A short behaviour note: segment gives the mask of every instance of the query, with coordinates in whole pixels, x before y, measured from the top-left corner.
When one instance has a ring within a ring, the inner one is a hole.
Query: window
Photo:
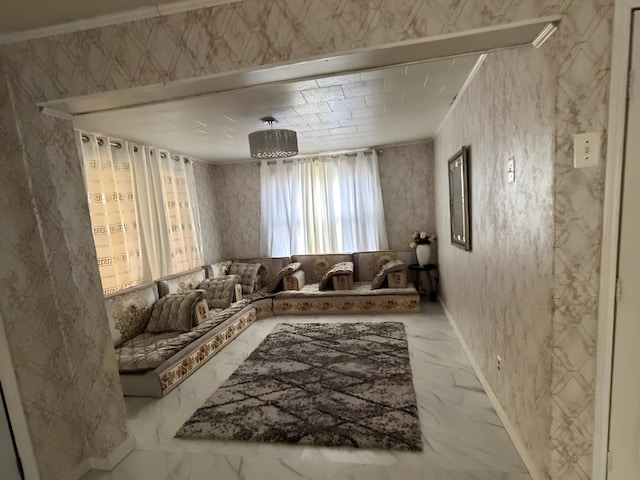
[[[199,230],[192,164],[182,156],[145,146],[85,133],[79,133],[95,247],[104,294],[110,294],[122,289],[171,274],[198,267],[201,263]]]
[[[268,256],[288,256],[292,254],[349,252],[384,249],[388,247],[379,179],[377,157],[374,151],[349,154],[263,162],[261,168],[261,254]]]

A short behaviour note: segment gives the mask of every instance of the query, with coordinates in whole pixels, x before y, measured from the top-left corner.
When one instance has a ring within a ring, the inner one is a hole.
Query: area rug
[[[421,434],[404,327],[401,322],[379,323],[323,323],[279,324],[205,403],[177,432],[176,437],[189,438],[291,443],[299,444],[422,451]]]

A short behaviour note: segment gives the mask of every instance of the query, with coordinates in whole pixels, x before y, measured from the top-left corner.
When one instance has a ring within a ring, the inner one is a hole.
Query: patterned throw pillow
[[[230,266],[228,271],[229,275],[238,275],[240,278],[240,283],[242,286],[243,293],[250,294],[254,292],[254,291],[259,269],[261,268],[261,264],[257,263],[253,264],[243,263],[237,263],[233,262]]]
[[[265,291],[270,293],[276,290],[281,281],[286,277],[297,271],[301,268],[302,264],[299,262],[292,262],[287,265],[280,270],[271,284],[266,287]]]
[[[202,298],[202,291],[198,290],[194,290],[187,293],[166,295],[157,300],[153,305],[150,318],[145,331],[151,333],[178,332],[189,332],[192,328],[194,324],[194,312],[196,303]]]
[[[207,279],[201,282],[198,288],[202,290],[204,294],[203,297],[206,301],[209,308],[225,308],[229,307],[233,300],[235,286],[239,283],[240,277],[237,275],[228,275],[222,277]]]
[[[194,327],[202,324],[207,321],[208,314],[209,310],[207,302],[204,298],[196,302],[194,309]]]
[[[405,264],[402,260],[397,259],[391,260],[384,264],[375,276],[372,281],[371,289],[380,289],[384,281],[389,273],[399,271],[405,269]]]
[[[321,280],[319,286],[319,290],[324,290],[329,289],[332,285],[332,277],[339,275],[353,275],[353,262],[341,262],[334,265],[326,272],[324,276]]]

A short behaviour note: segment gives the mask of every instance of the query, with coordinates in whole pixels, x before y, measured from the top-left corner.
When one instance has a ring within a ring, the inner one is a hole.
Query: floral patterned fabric
[[[239,282],[241,278],[237,275],[229,275],[210,279],[206,279],[200,283],[198,288],[203,290],[204,295],[203,297],[207,302],[209,308],[226,308],[232,303],[235,291],[235,287]]]
[[[285,291],[296,291],[301,289],[305,284],[305,274],[303,270],[297,270],[297,271],[284,277],[283,280],[283,287]]]
[[[310,283],[319,283],[330,268],[334,265],[341,262],[352,262],[353,260],[351,254],[311,254],[307,255],[296,255],[292,256],[292,262],[300,262],[302,265],[302,269],[305,273],[306,281]]]
[[[240,283],[242,286],[243,293],[253,293],[258,275],[258,272],[262,266],[260,263],[237,263],[233,262],[229,268],[229,275],[238,275],[240,278]]]
[[[399,271],[405,269],[406,267],[405,263],[401,260],[395,259],[385,263],[373,279],[372,282],[372,289],[376,289],[381,288],[389,273]]]
[[[307,284],[297,291],[293,290],[280,292],[273,294],[274,299],[298,298],[305,297],[327,297],[350,296],[370,296],[394,295],[417,295],[417,289],[411,284],[404,288],[398,289],[390,289],[386,288],[378,289],[371,289],[371,282],[354,282],[352,290],[319,290],[319,283]]]
[[[133,291],[119,292],[105,299],[105,303],[110,330],[113,338],[114,348],[134,337],[144,331],[150,316],[151,311],[151,307],[159,297],[156,283],[133,288]]]
[[[207,321],[208,317],[209,310],[207,302],[204,298],[197,302],[194,308],[194,326],[197,326]]]
[[[393,312],[405,313],[420,312],[420,298],[414,288],[414,293],[404,295],[390,294],[375,296],[363,296],[350,294],[337,296],[337,292],[319,292],[334,294],[331,298],[316,297],[298,298],[274,298],[273,303],[274,315],[334,314],[375,313],[384,313]]]
[[[153,305],[150,318],[145,331],[149,333],[180,332],[189,332],[193,326],[194,311],[196,303],[202,298],[203,292],[200,290],[194,290],[188,293],[178,294],[170,294],[162,297]]]
[[[223,322],[239,312],[248,305],[248,300],[236,303],[219,313],[210,311],[206,322],[197,326],[191,331],[184,333],[177,332],[155,333],[145,332],[122,344],[116,352],[120,372],[146,371],[157,367],[190,343],[204,335]]]
[[[353,259],[355,271],[355,277],[357,281],[362,282],[372,281],[374,277],[386,263],[392,260],[399,259],[408,265],[416,262],[415,250],[395,250],[391,251],[361,252],[353,253]]]
[[[199,270],[186,273],[178,276],[160,279],[158,283],[159,283],[160,292],[163,296],[168,294],[185,293],[198,288],[198,286],[206,277],[204,269],[199,269]]]
[[[388,288],[405,288],[407,285],[407,270],[400,270],[402,271],[390,272],[387,276]]]
[[[279,284],[282,277],[278,278],[278,275],[281,270],[291,262],[289,257],[253,257],[255,258],[235,259],[232,261],[235,263],[242,263],[251,264],[258,263],[262,266],[259,268],[254,291],[260,291],[271,292],[275,290]]]
[[[321,280],[319,284],[319,290],[327,290],[333,287],[332,277],[339,275],[353,275],[353,263],[350,261],[346,262],[341,262],[334,265],[327,271]]]
[[[332,277],[332,284],[334,290],[351,290],[353,287],[353,274],[345,274],[343,275],[336,275]]]

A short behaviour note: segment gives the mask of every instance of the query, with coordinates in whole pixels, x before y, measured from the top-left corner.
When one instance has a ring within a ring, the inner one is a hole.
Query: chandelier
[[[286,129],[273,129],[273,123],[278,122],[272,115],[259,119],[264,122],[270,125],[270,129],[261,130],[250,133],[248,137],[251,156],[257,159],[271,159],[291,157],[298,153],[297,135],[295,131]]]

